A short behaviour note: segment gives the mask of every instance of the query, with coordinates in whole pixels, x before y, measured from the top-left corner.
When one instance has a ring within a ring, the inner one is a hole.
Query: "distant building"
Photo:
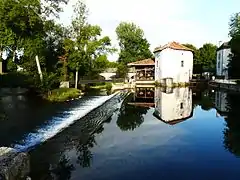
[[[174,125],[175,124],[183,121],[190,118],[193,114],[192,105],[192,90],[188,87],[184,87],[186,88],[165,88],[167,89],[160,88],[156,88],[155,91],[155,109],[154,116],[155,116],[159,119],[168,124]]]
[[[224,78],[228,79],[228,67],[227,67],[229,60],[229,55],[231,54],[231,50],[230,47],[229,42],[227,42],[223,43],[217,50],[217,54],[216,67],[216,75],[221,77]]]
[[[116,77],[117,68],[107,68],[106,70],[101,73],[100,72],[100,76],[104,77],[105,80],[110,80],[115,77]]]
[[[192,50],[180,44],[175,42],[171,42],[161,47],[159,47],[154,50],[155,60],[155,81],[156,81],[163,84],[166,79],[172,79],[173,83],[187,83],[192,79],[193,65],[193,54]]]
[[[150,59],[146,59],[138,61],[132,63],[128,63],[129,70],[130,68],[131,70],[131,74],[133,81],[137,84],[154,84],[155,82],[155,78],[154,74],[155,70],[155,64],[154,60]]]

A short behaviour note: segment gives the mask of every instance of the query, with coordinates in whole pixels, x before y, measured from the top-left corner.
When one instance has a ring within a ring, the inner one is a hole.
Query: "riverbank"
[[[232,91],[238,91],[239,93],[240,89],[240,85],[238,80],[229,80],[217,79],[213,81],[211,81],[210,80],[209,85],[216,88],[224,89]]]
[[[44,98],[45,99],[52,102],[63,102],[69,100],[78,98],[84,94],[81,91],[81,90],[73,88],[58,88],[60,89],[55,89],[51,91],[46,95],[43,96]]]

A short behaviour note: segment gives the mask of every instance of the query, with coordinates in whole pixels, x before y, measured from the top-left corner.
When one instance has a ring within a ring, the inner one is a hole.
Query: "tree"
[[[109,61],[107,65],[108,68],[117,68],[118,64],[119,63],[115,62]]]
[[[121,22],[116,29],[116,33],[119,41],[120,51],[118,62],[123,63],[125,66],[128,63],[148,58],[152,58],[153,56],[150,50],[149,49],[150,45],[147,40],[148,39],[144,38],[144,33],[142,29],[134,24],[134,23]]]
[[[78,1],[75,6],[71,29],[71,38],[73,41],[73,47],[69,56],[69,66],[71,70],[76,72],[76,83],[78,82],[77,77],[78,79],[78,72],[80,72],[80,76],[87,76],[92,77],[98,75],[102,69],[104,69],[102,61],[106,61],[106,55],[115,51],[115,49],[111,48],[111,39],[107,36],[101,38],[101,34],[102,30],[99,26],[95,25],[90,25],[87,20],[88,15],[88,11],[86,5],[82,1]]]
[[[117,73],[117,76],[122,78],[126,78],[126,74],[128,73],[128,69],[126,65],[123,63],[118,63],[117,70],[116,75]]]
[[[216,54],[217,46],[210,43],[207,43],[203,45],[199,50],[199,61],[202,68],[203,73],[204,71],[207,72],[205,71],[215,72],[216,68]]]
[[[236,13],[231,17],[229,25],[230,28],[229,35],[231,38],[230,42],[229,44],[231,49],[231,53],[229,62],[228,67],[228,74],[230,78],[240,78],[240,70],[239,72],[240,66],[240,48],[239,50],[240,42],[240,13]]]

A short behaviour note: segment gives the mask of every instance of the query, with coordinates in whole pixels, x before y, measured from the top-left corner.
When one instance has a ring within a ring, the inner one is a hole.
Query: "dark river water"
[[[102,180],[162,179],[173,180],[179,179],[190,180],[216,179],[221,180],[240,180],[240,128],[240,93],[220,91],[216,89],[166,88],[136,88],[134,92],[122,92],[116,95],[112,95],[112,99],[108,100],[109,96],[86,96],[81,99],[59,104],[53,104],[22,96],[16,96],[0,97],[0,146],[14,147],[20,151],[26,151],[30,153],[31,171],[29,175],[33,180]],[[95,108],[104,102],[99,108]]]

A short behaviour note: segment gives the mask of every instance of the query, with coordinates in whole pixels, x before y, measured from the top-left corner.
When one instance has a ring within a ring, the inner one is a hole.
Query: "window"
[[[180,104],[180,109],[183,109],[183,103]]]
[[[218,61],[218,68],[220,68],[220,61]]]
[[[220,60],[220,53],[218,53],[218,60]]]
[[[156,60],[156,67],[158,67],[158,60]]]
[[[181,61],[181,67],[184,67],[184,61]]]

